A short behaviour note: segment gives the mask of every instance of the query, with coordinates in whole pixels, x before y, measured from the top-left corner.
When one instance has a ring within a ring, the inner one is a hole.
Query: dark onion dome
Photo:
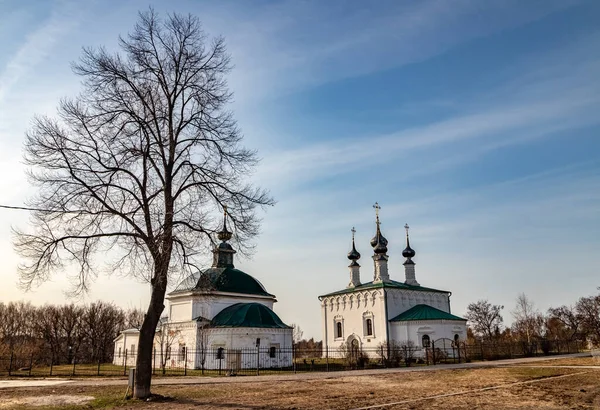
[[[383,254],[387,253],[387,246],[388,242],[386,238],[381,234],[380,227],[379,217],[377,215],[376,224],[376,235],[371,239],[370,243],[374,250],[375,254]]]
[[[416,254],[416,252],[410,247],[408,229],[409,231],[409,227],[408,224],[405,224],[406,234],[407,245],[405,249],[403,250],[402,255],[403,257],[408,258],[413,258]]]
[[[403,257],[408,258],[413,258],[416,254],[416,252],[412,249],[408,243],[407,242],[407,247],[403,250],[402,255]]]
[[[349,252],[347,256],[349,260],[355,261],[359,259],[360,259],[361,256],[359,252],[357,251],[353,241],[353,246],[351,251]]]
[[[357,261],[361,257],[360,253],[356,250],[355,244],[355,240],[354,235],[356,231],[353,226],[351,231],[352,233],[352,249],[348,254],[347,256],[349,260],[353,261]]]
[[[283,323],[281,319],[270,309],[265,305],[258,303],[237,303],[224,309],[215,316],[211,322],[211,326],[216,327],[233,327],[256,328],[269,328],[290,329],[291,327]]]

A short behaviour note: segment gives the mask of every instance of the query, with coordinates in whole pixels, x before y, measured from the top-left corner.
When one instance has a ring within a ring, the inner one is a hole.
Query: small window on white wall
[[[370,312],[367,312],[363,313],[363,330],[364,336],[368,336],[373,337],[374,335],[374,317],[373,313],[369,311]]]
[[[343,330],[342,323],[341,321],[337,321],[336,324],[336,338],[343,338]]]
[[[368,318],[370,319],[366,319],[365,328],[366,326],[366,335],[368,336],[372,336],[373,334],[373,328],[372,319]]]

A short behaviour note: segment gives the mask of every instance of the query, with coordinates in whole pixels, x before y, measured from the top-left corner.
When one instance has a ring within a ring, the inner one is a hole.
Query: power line
[[[15,210],[33,211],[46,212],[58,212],[55,210],[45,209],[39,208],[35,208],[20,206],[16,206],[4,205],[0,204],[0,208],[4,209]],[[68,212],[70,211],[66,211],[64,212]]]

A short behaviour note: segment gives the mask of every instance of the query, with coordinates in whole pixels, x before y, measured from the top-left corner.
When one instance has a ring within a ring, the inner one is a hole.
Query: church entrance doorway
[[[347,345],[347,359],[353,367],[360,367],[362,362],[362,354],[361,343],[359,339],[356,335],[350,335],[346,343]]]

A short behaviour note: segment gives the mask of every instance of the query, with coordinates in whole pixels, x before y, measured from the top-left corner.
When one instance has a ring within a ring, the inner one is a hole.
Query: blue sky
[[[452,290],[453,313],[464,314],[468,303],[483,298],[505,306],[505,320],[509,322],[516,295],[525,291],[542,311],[553,305],[573,303],[579,296],[590,295],[599,284],[600,249],[600,24],[600,3],[593,1],[464,1],[295,2],[218,2],[176,1],[152,4],[160,12],[174,11],[199,15],[209,35],[224,35],[235,66],[228,83],[235,94],[234,110],[249,147],[258,149],[262,162],[253,179],[270,190],[279,203],[265,214],[255,256],[237,264],[260,280],[280,300],[275,309],[286,323],[299,323],[307,336],[321,337],[318,295],[343,288],[348,282],[347,258],[351,226],[356,226],[363,281],[373,280],[368,241],[374,232],[373,202],[381,203],[382,230],[389,241],[391,278],[403,281],[403,224],[410,223],[418,280],[426,286]],[[80,81],[71,73],[69,63],[77,58],[82,46],[104,45],[114,49],[118,34],[126,34],[148,2],[126,1],[5,1],[0,1],[0,161],[2,203],[22,204],[29,191],[20,161],[23,136],[34,114],[51,114],[60,98],[77,93]],[[16,257],[10,243],[10,225],[26,226],[27,214],[0,212],[0,300],[28,299],[38,304],[62,301],[68,270],[34,292],[25,295],[16,289]],[[144,305],[148,299],[147,286],[125,278],[99,278],[87,300],[106,299],[126,307]]]

